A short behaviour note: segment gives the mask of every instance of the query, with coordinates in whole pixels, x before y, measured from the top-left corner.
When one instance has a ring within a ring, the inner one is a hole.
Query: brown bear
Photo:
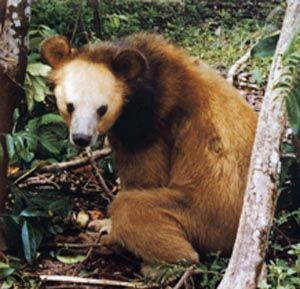
[[[42,58],[53,68],[50,78],[54,85],[54,91],[60,113],[70,127],[70,140],[77,145],[83,147],[91,145],[99,134],[107,133],[113,152],[112,156],[121,182],[122,189],[110,205],[109,212],[110,217],[93,225],[104,232],[101,242],[108,244],[119,244],[143,259],[146,264],[152,265],[160,261],[173,262],[183,259],[197,263],[202,252],[215,251],[230,252],[234,243],[241,210],[249,163],[256,127],[257,117],[238,92],[217,73],[204,64],[196,65],[183,52],[167,42],[160,36],[142,33],[133,35],[115,42],[105,42],[73,49],[64,37],[54,36],[43,43],[41,49]]]

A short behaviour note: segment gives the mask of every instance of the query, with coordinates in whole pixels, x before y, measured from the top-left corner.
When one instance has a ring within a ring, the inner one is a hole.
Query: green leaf
[[[279,33],[275,33],[277,34],[272,34],[272,35],[265,38],[259,40],[254,46],[251,51],[251,55],[253,56],[260,57],[270,57],[274,55],[276,47],[279,37]]]
[[[34,207],[27,207],[27,208],[23,210],[20,214],[20,216],[33,218],[38,217],[49,217],[49,214],[47,212],[43,211],[38,208]]]
[[[59,114],[49,113],[47,114],[42,116],[39,120],[39,126],[43,125],[54,124],[60,123],[64,123],[63,119]]]
[[[35,78],[32,78],[32,85],[34,92],[34,93],[33,97],[35,101],[40,102],[44,101],[47,93],[48,93],[48,89],[47,87],[41,78],[37,77],[33,77]]]
[[[0,142],[0,160],[1,162],[4,156],[4,150],[2,145]]]
[[[51,70],[50,66],[37,62],[38,63],[34,63],[28,64],[27,68],[27,72],[33,76],[40,76],[47,77],[49,73]]]
[[[6,146],[9,158],[12,159],[14,157],[15,153],[15,149],[13,137],[9,134],[8,133],[5,137],[6,142]]]
[[[71,205],[69,201],[64,199],[59,199],[61,200],[56,200],[49,204],[51,205],[48,206],[48,210],[54,214],[59,215],[67,215],[71,209]]]
[[[10,267],[9,265],[2,262],[0,262],[0,278],[4,278],[9,276],[15,272],[15,269]]]
[[[36,257],[36,252],[42,240],[43,236],[42,230],[38,228],[36,228],[27,220],[25,220],[23,225],[22,227],[22,231],[21,235],[22,239],[23,249],[25,257],[28,263],[32,263]]]
[[[61,262],[67,264],[75,264],[81,262],[83,262],[86,258],[86,256],[82,255],[68,256],[60,255],[56,255],[56,258]]]
[[[0,289],[9,289],[13,288],[15,283],[15,279],[11,277],[9,277],[5,279],[1,285]]]
[[[3,229],[6,241],[7,241],[8,248],[17,253],[18,253],[20,247],[21,241],[20,234],[21,236],[21,221],[19,217],[11,215],[6,215],[8,216],[2,216],[0,220],[1,220],[1,226]]]

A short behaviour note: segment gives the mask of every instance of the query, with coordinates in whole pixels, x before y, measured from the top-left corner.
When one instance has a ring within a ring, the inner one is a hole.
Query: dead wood
[[[152,288],[155,286],[147,285],[142,284],[144,283],[136,282],[127,282],[114,280],[102,279],[85,278],[79,277],[66,276],[58,275],[40,275],[40,280],[43,282],[51,281],[52,282],[63,282],[70,283],[83,284],[96,285],[109,286],[113,286],[129,288],[138,288],[142,289],[147,288]]]
[[[236,75],[243,65],[250,59],[251,53],[251,47],[242,57],[237,60],[229,70],[227,74],[227,81],[233,84],[235,75]]]
[[[34,172],[37,173],[56,173],[61,172],[67,170],[71,170],[79,168],[84,166],[90,164],[90,156],[85,156],[87,157],[78,158],[69,161],[47,165],[39,166],[33,169],[24,171],[20,171],[14,174],[9,175],[9,179],[18,183],[26,178]],[[111,153],[111,149],[107,147],[100,150],[97,150],[93,152],[93,159],[96,160],[104,157],[107,156]]]
[[[180,289],[191,275],[193,274],[194,270],[194,266],[189,266],[191,267],[188,267],[177,283],[174,287],[173,289]]]
[[[285,100],[279,89],[275,89],[274,86],[280,78],[282,71],[282,66],[281,61],[282,55],[287,48],[294,32],[300,20],[300,0],[288,1],[288,6],[286,12],[280,37],[275,54],[261,111],[252,155],[248,180],[240,222],[236,240],[230,261],[224,277],[217,289],[252,289],[257,288],[258,279],[261,273],[264,262],[270,228],[272,223],[279,192],[278,187],[280,167],[280,146],[285,127],[286,119],[286,113]]]

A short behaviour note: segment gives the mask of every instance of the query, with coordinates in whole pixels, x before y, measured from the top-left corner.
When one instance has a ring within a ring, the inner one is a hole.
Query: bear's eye
[[[73,103],[67,103],[67,107],[66,105],[68,113],[71,114],[72,114],[72,113],[74,110],[75,109]]]
[[[101,106],[97,109],[97,113],[99,117],[103,117],[107,111],[107,105],[103,105]]]

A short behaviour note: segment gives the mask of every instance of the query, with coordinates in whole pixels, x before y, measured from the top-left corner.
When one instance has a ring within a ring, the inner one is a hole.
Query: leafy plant
[[[267,281],[262,282],[258,285],[260,289],[295,289],[299,288],[300,284],[300,243],[292,245],[290,250],[288,251],[289,255],[295,259],[294,265],[291,266],[290,262],[285,260],[279,259],[275,259],[277,260],[271,262],[268,266],[268,272],[269,270]]]
[[[42,194],[35,194],[27,191],[23,191],[12,185],[11,189],[13,197],[13,207],[10,212],[0,217],[9,248],[14,252],[23,253],[26,259],[31,264],[37,256],[37,251],[44,237],[49,237],[59,232],[62,232],[62,227],[58,224],[67,218],[71,209],[70,201],[64,196],[53,193],[51,195],[46,193]],[[6,268],[8,272],[12,272]]]
[[[295,134],[300,138],[300,24],[289,46],[282,59],[284,67],[284,71],[279,83],[275,86],[280,89],[281,89],[286,98],[287,110],[289,118],[290,124]]]
[[[28,64],[25,79],[26,98],[29,111],[32,111],[35,102],[41,102],[45,101],[46,95],[50,94],[50,91],[48,87],[45,82],[45,79],[48,75],[50,71],[50,67],[44,64],[37,62]]]
[[[31,119],[26,125],[24,130],[23,130],[6,135],[6,141],[8,153],[10,159],[10,163],[15,165],[19,163],[26,166],[30,165],[35,166],[38,159],[59,160],[69,157],[76,152],[75,147],[71,146],[68,140],[68,130],[64,123],[63,119],[57,114],[49,113],[39,117]]]
[[[159,284],[159,286],[164,287],[176,279],[180,278],[185,272],[189,267],[192,271],[191,278],[189,278],[190,288],[197,289],[195,288],[211,289],[215,289],[222,278],[225,271],[228,260],[227,258],[222,257],[217,253],[213,253],[207,256],[201,263],[190,266],[186,262],[182,261],[175,264],[169,264],[165,263],[153,268],[145,278],[145,282]]]
[[[27,106],[30,112],[33,110],[35,102],[44,102],[46,97],[46,96],[50,94],[50,90],[46,84],[46,78],[51,70],[49,66],[42,63],[41,62],[39,51],[39,47],[43,40],[51,36],[56,34],[56,32],[48,27],[44,25],[39,25],[37,26],[32,26],[29,31],[30,43],[28,62],[26,74],[25,79],[25,85]]]

